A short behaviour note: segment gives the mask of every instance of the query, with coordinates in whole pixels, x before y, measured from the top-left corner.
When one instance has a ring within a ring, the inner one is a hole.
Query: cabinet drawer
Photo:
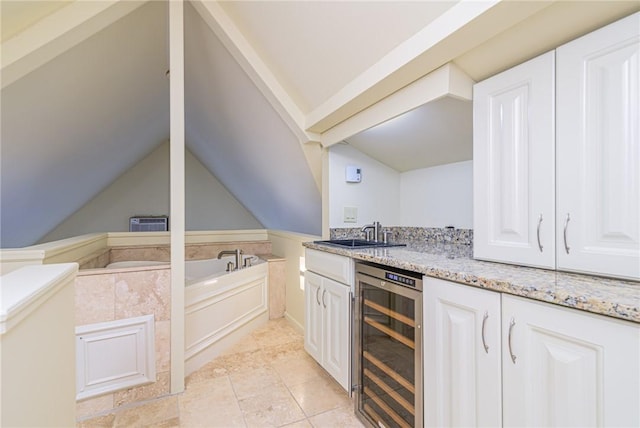
[[[354,281],[353,266],[353,262],[351,258],[312,249],[305,249],[305,265],[307,270],[315,272],[321,275],[339,282],[352,286]]]

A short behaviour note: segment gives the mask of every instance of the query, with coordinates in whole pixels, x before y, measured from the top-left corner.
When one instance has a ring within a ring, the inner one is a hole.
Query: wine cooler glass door
[[[422,307],[421,292],[412,289],[371,278],[360,276],[358,282],[359,293],[358,302],[358,357],[359,367],[357,371],[358,381],[357,405],[359,413],[377,427],[422,427],[422,400],[421,311]]]

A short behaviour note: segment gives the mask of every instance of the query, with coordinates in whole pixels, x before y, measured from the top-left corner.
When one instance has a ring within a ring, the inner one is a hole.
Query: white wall
[[[3,276],[2,281],[3,301],[0,305],[0,347],[2,351],[0,362],[2,393],[0,397],[0,427],[74,427],[76,422],[75,341],[74,281],[78,267],[76,263],[39,266],[28,266]]]
[[[473,225],[473,198],[472,161],[459,162],[400,173],[373,159],[349,145],[340,144],[331,147],[329,151],[329,228],[352,227],[360,227],[377,219],[384,226],[440,227],[451,226],[471,229]],[[355,165],[362,168],[362,183],[345,183],[345,169],[347,165]],[[358,219],[356,223],[343,223],[343,210],[345,206],[358,208]]]
[[[39,241],[46,242],[87,233],[127,231],[129,217],[136,215],[169,215],[169,143],[163,143],[149,155],[117,179],[84,206],[69,217]],[[260,222],[229,193],[226,189],[188,150],[185,157],[186,168],[186,230],[249,229],[259,229],[263,227]]]
[[[473,177],[472,160],[438,166],[410,171],[401,174],[400,187],[400,222],[402,226],[437,227],[455,226],[456,228],[473,229]]]
[[[329,227],[333,228],[348,227],[360,227],[375,221],[380,221],[383,226],[399,225],[400,219],[399,211],[400,199],[399,195],[400,173],[348,145],[339,144],[331,147],[329,153]],[[346,183],[345,178],[345,169],[347,165],[353,165],[362,169],[362,179],[360,183]],[[345,207],[357,207],[357,223],[343,223],[343,211]]]

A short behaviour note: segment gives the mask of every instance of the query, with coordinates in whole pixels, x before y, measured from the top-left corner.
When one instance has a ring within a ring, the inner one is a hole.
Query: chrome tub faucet
[[[217,258],[220,259],[225,255],[234,255],[235,257],[235,269],[233,270],[239,270],[242,266],[242,257],[243,251],[240,249],[236,249],[234,250],[224,250],[219,252]]]

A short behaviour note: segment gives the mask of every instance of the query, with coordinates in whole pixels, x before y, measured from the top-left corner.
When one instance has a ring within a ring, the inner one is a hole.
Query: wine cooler
[[[422,334],[422,274],[370,263],[360,262],[356,265],[355,326],[354,383],[356,414],[362,422],[371,427],[382,428],[400,427],[423,427],[423,381]]]

